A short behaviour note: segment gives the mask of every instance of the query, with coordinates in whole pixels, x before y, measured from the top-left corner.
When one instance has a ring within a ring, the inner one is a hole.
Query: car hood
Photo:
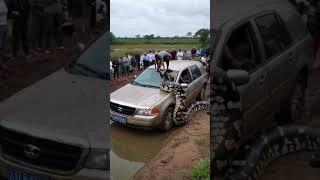
[[[130,84],[128,84],[123,87],[117,90],[110,95],[110,101],[116,103],[123,105],[140,108],[149,108],[158,102],[162,99],[169,95],[169,93],[164,92],[159,89],[155,88],[143,87]]]
[[[0,104],[0,125],[18,131],[31,135],[39,137],[82,146],[88,148],[105,148],[109,149],[109,129],[108,110],[109,103],[107,103],[107,84],[106,80],[92,78],[71,74],[62,69],[55,73],[20,91]]]

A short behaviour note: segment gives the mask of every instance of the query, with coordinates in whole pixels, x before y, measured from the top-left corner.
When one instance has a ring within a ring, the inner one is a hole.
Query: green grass
[[[191,172],[191,176],[192,180],[210,180],[210,160],[206,158],[205,159],[201,159],[195,167],[193,171]]]
[[[158,38],[152,39],[151,38],[150,43],[146,43],[146,40],[144,39],[126,38],[128,39],[122,38],[118,38],[110,47],[111,52],[111,56],[110,56],[112,60],[117,58],[122,57],[127,53],[132,55],[137,53],[141,54],[147,51],[153,50],[157,51],[158,50],[170,50],[174,49],[176,50],[181,49],[186,50],[190,50],[194,47],[199,48],[199,44],[198,39],[192,38]]]

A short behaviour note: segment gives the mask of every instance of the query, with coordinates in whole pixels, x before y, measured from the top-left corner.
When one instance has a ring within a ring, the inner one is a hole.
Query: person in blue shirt
[[[146,69],[149,65],[149,55],[148,57],[147,53],[144,53],[143,57],[143,61],[144,69]]]

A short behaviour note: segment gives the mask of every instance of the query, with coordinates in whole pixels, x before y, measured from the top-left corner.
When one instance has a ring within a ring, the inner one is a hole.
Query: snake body
[[[205,101],[197,101],[188,106],[187,107],[186,100],[186,94],[180,83],[163,80],[160,84],[160,88],[161,90],[166,92],[173,93],[175,97],[175,106],[173,114],[173,122],[177,125],[181,125],[185,124],[189,121],[190,117],[190,116],[193,112],[207,110],[210,108],[210,103]]]
[[[306,150],[318,150],[320,146],[320,129],[304,127],[296,127],[290,126],[279,127],[274,130],[263,133],[258,137],[253,137],[245,142],[240,142],[243,135],[245,123],[242,119],[240,99],[240,96],[235,85],[227,76],[226,72],[218,67],[214,67],[213,72],[211,95],[211,125],[210,129],[211,175],[211,180],[221,176],[225,179],[240,180],[248,180],[257,179],[263,172],[263,171],[271,161],[289,153]]]

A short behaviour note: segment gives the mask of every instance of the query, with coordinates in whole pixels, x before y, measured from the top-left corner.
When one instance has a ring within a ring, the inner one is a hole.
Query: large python
[[[170,79],[168,78],[163,78],[162,82],[160,84],[160,89],[165,92],[174,93],[176,104],[175,102],[175,106],[173,116],[173,122],[177,125],[182,125],[188,123],[190,115],[194,112],[199,111],[208,110],[210,107],[210,103],[205,101],[197,101],[188,106],[186,104],[186,94],[184,89],[183,88],[180,83],[170,81],[164,79]]]
[[[212,71],[211,100],[211,121],[210,134],[211,147],[211,179],[215,179],[219,177],[224,179],[241,180],[248,180],[255,179],[263,173],[263,169],[273,160],[278,158],[283,155],[293,152],[305,150],[318,150],[320,146],[320,130],[306,127],[295,127],[291,126],[285,127],[280,127],[262,134],[258,137],[253,137],[244,143],[240,141],[242,140],[244,122],[242,120],[241,115],[240,96],[235,85],[228,77],[225,71],[215,66]]]

